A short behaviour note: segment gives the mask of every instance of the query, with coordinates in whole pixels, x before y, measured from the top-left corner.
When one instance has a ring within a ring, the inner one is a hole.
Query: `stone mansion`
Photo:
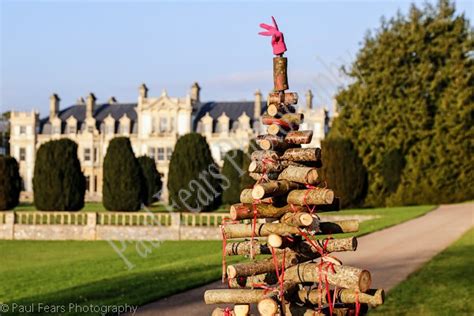
[[[90,93],[85,100],[81,98],[73,105],[60,109],[60,97],[54,93],[50,98],[50,112],[48,117],[40,119],[38,112],[12,112],[10,120],[10,153],[19,163],[24,186],[23,198],[32,199],[32,182],[36,151],[42,143],[55,139],[69,138],[78,144],[78,154],[87,182],[86,199],[91,200],[100,200],[102,189],[102,166],[109,141],[116,136],[125,136],[130,138],[136,156],[147,155],[155,159],[158,171],[162,174],[164,192],[163,199],[167,197],[166,188],[169,161],[176,141],[182,135],[192,132],[198,132],[206,137],[215,160],[220,166],[225,153],[230,149],[239,148],[245,150],[250,140],[260,133],[264,133],[265,127],[260,124],[260,117],[267,107],[259,90],[254,93],[254,101],[245,101],[203,102],[200,98],[200,86],[194,82],[189,93],[184,97],[170,97],[165,90],[157,97],[149,97],[147,85],[143,84],[139,87],[138,101],[134,103],[120,103],[113,96],[105,103],[97,103],[94,94]],[[310,90],[305,95],[306,103],[300,101],[299,111],[304,113],[305,119],[301,129],[310,129],[314,131],[313,141],[309,146],[319,146],[327,131],[329,122],[328,111],[324,108],[314,108],[313,103],[313,96]]]

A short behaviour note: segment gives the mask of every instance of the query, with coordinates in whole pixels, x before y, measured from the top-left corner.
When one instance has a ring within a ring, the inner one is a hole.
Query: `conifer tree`
[[[19,167],[17,161],[12,157],[8,157],[0,156],[0,210],[8,210],[12,209],[18,205],[21,188],[21,178],[19,174]]]
[[[151,158],[147,156],[140,156],[138,160],[143,178],[142,202],[146,205],[149,206],[154,202],[158,200],[159,196],[158,195],[162,188],[162,184],[161,177],[156,167],[155,161]]]
[[[248,172],[243,169],[244,157],[245,153],[241,150],[235,149],[237,150],[231,150],[227,152],[224,158],[224,162],[222,170],[222,175],[226,177],[230,182],[229,186],[223,193],[223,197],[222,199],[224,204],[231,204],[238,203],[240,199],[241,185],[242,176]]]

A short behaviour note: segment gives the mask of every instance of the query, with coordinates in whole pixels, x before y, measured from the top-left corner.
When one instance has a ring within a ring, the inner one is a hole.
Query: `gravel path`
[[[410,274],[418,269],[425,263],[448,246],[474,225],[474,203],[469,203],[462,204],[444,205],[433,211],[423,216],[381,231],[364,236],[358,239],[358,248],[356,252],[337,253],[337,257],[345,264],[370,270],[372,277],[372,288],[382,288],[389,290],[402,281]],[[208,289],[224,288],[224,284],[218,281],[213,283],[162,299],[144,306],[137,311],[136,315],[147,316],[147,315],[172,316],[209,315],[216,305],[206,306],[203,301],[203,294]]]

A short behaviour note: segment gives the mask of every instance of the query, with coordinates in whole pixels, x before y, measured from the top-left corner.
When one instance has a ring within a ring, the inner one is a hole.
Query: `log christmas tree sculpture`
[[[332,234],[358,232],[358,220],[345,220],[329,222],[321,221],[317,214],[322,211],[339,211],[339,200],[319,176],[318,170],[322,165],[320,148],[302,148],[302,144],[310,144],[313,131],[298,131],[304,119],[302,114],[296,113],[298,94],[288,91],[287,58],[282,56],[286,49],[283,37],[272,16],[274,26],[260,24],[266,31],[259,34],[272,36],[273,51],[274,91],[269,94],[267,112],[262,118],[262,123],[267,126],[267,134],[258,136],[257,142],[261,149],[252,153],[248,174],[257,181],[254,186],[241,192],[240,203],[230,206],[230,220],[221,225],[223,241],[223,283],[226,278],[230,289],[206,290],[204,297],[206,304],[225,304],[227,308],[216,308],[212,315],[250,315],[254,310],[251,305],[256,304],[259,315],[363,315],[368,307],[383,304],[384,292],[380,289],[371,289],[371,276],[369,271],[343,264],[330,253],[345,251],[355,251],[357,247],[356,237],[332,238]],[[224,256],[246,256],[250,261],[226,266]]]

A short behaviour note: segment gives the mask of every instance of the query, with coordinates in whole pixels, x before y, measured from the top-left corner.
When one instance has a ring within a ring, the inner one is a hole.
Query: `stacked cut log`
[[[371,276],[369,271],[360,268],[344,265],[331,252],[356,251],[357,241],[356,237],[332,238],[333,234],[358,232],[359,224],[358,220],[321,221],[317,214],[323,211],[339,211],[339,200],[321,178],[318,170],[322,165],[320,148],[301,148],[311,142],[313,134],[311,130],[298,130],[304,120],[303,114],[297,113],[295,106],[299,100],[296,92],[288,92],[286,57],[279,56],[274,58],[274,91],[268,95],[267,111],[262,117],[262,123],[267,126],[267,134],[258,136],[257,142],[261,149],[252,153],[248,172],[256,182],[254,186],[241,192],[240,203],[230,206],[230,222],[221,226],[224,243],[223,256],[246,256],[250,261],[223,266],[223,280],[227,278],[229,289],[206,290],[204,297],[206,304],[219,304],[227,307],[215,309],[212,315],[249,315],[255,313],[255,304],[260,315],[363,315],[368,307],[383,304],[384,293],[383,289],[371,289]]]

